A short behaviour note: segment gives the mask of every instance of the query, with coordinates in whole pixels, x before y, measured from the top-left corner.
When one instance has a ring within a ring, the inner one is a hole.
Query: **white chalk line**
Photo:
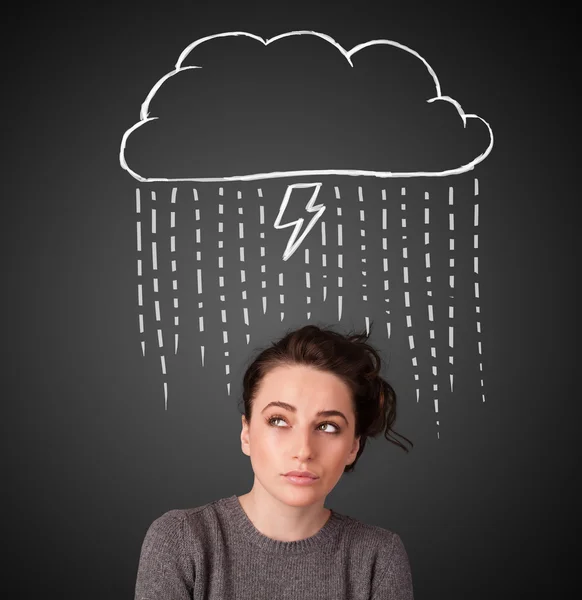
[[[204,318],[202,314],[203,304],[203,298],[202,294],[203,290],[202,271],[201,267],[202,261],[202,253],[200,249],[201,245],[201,228],[197,227],[195,231],[196,236],[195,241],[197,249],[196,252],[196,259],[198,266],[196,270],[198,302],[198,308],[200,312],[198,322],[198,326],[200,334],[204,333]],[[198,208],[199,197],[197,189],[193,187],[193,192],[195,211],[195,218],[197,225],[201,219],[200,208]],[[201,359],[201,364],[204,368],[205,352],[205,345],[200,345]]]
[[[259,208],[259,235],[262,240],[266,239],[265,238],[265,233],[263,229],[265,222],[265,218],[264,205],[260,203]],[[267,296],[263,294],[262,299],[262,305],[263,313],[265,316],[267,309]],[[267,284],[266,275],[263,276],[266,278],[261,280],[261,289],[266,291]],[[261,244],[260,249],[260,254],[261,258],[264,258],[266,253],[265,250],[265,246]],[[263,198],[262,188],[257,188],[257,194],[259,198]],[[266,264],[262,263],[261,266],[261,272],[263,275],[266,271]]]
[[[384,300],[385,304],[390,302],[389,293],[389,277],[388,279],[389,263],[387,254],[388,246],[387,237],[388,215],[387,207],[381,207],[381,217],[383,234],[382,239],[382,249],[385,253],[382,258],[383,264],[383,271],[386,277],[383,281],[384,291],[385,293]],[[391,320],[389,316],[386,321],[387,334],[387,338],[391,339]],[[386,202],[387,198],[386,193],[386,189],[382,189],[381,194],[382,201]],[[385,310],[386,315],[391,315],[390,304]]]
[[[420,390],[420,385],[419,381],[420,377],[418,370],[418,361],[417,356],[413,353],[415,346],[412,323],[412,319],[411,314],[406,314],[407,327],[410,331],[408,338],[410,350],[412,354],[411,361],[413,366],[414,378],[416,385],[415,389],[417,402],[419,402]],[[408,251],[407,243],[402,247],[403,263],[403,274],[405,305],[408,313],[411,307],[409,285]],[[407,240],[406,227],[407,227],[406,216],[401,217],[402,241]],[[401,210],[403,215],[406,215],[406,203],[401,201]],[[406,196],[406,187],[401,187],[401,196]]]
[[[434,310],[432,288],[430,241],[430,206],[426,206],[424,210],[424,223],[426,227],[424,234],[424,243],[426,247],[425,258],[425,262],[427,290],[428,305],[429,337],[433,345],[430,346],[431,359],[431,371],[433,378],[433,404],[435,413],[438,417],[439,406],[438,393],[437,347],[434,325]],[[429,192],[425,192],[424,198],[428,202],[430,198]],[[439,425],[438,419],[435,424]],[[437,430],[437,437],[440,435]]]
[[[284,317],[283,304],[284,306],[284,294],[280,293],[279,296],[279,302],[281,306],[280,317],[281,322],[283,321]],[[282,289],[284,284],[284,280],[283,273],[279,273],[278,280],[279,287]]]
[[[246,271],[243,267],[245,262],[244,245],[239,246],[239,260],[241,264],[240,274],[241,280],[242,291],[241,293],[243,302],[243,316],[245,324],[250,329],[249,313],[249,309],[244,303],[248,302],[246,285]],[[243,223],[244,221],[243,217],[244,213],[242,206],[238,206],[238,211],[241,220],[239,222],[239,239],[241,240],[241,244],[244,244],[244,227]],[[242,191],[237,191],[237,197],[240,201],[242,198]],[[250,338],[250,333],[247,331],[246,336],[247,345],[249,344]]]
[[[361,225],[360,232],[361,241],[364,242],[366,234],[366,229],[364,225],[365,221],[365,209],[361,208],[359,211]],[[366,280],[367,272],[367,268],[361,271],[362,275],[362,300],[367,303],[368,299],[366,292],[367,285]],[[360,249],[363,255],[360,260],[365,267],[367,259],[365,255],[366,248],[366,244],[362,243],[361,242]],[[366,314],[364,315],[367,335],[370,333],[370,317]],[[358,185],[358,200],[363,205],[364,201],[362,187]]]
[[[325,252],[322,252],[322,269],[323,273],[322,278],[322,283],[327,279],[327,275],[326,271],[327,267],[327,257]],[[321,222],[321,232],[322,248],[325,249],[326,243],[326,227],[325,222],[323,219]],[[324,303],[326,301],[327,293],[327,286],[323,283],[322,295]]]
[[[305,283],[307,292],[310,288],[310,273],[306,269],[306,279]],[[305,263],[307,267],[309,264],[309,249],[305,247],[304,251]],[[308,306],[311,302],[311,298],[310,295],[306,295],[306,302]],[[307,320],[309,320],[311,315],[311,311],[307,311]]]
[[[477,315],[481,315],[481,304],[479,298],[479,275],[478,258],[479,214],[479,203],[475,200],[474,209],[474,265],[475,283],[474,287],[475,305],[475,311]],[[481,321],[477,318],[476,323],[478,338],[479,367],[482,402],[485,402],[483,369],[482,340],[482,334]],[[478,178],[474,179],[474,196],[477,197],[479,192]]]
[[[141,200],[140,189],[136,187],[136,213],[137,217],[136,228],[137,258],[137,273],[138,281],[137,285],[138,299],[138,321],[140,345],[142,352],[142,356],[145,357],[146,346],[145,343],[145,332],[143,308],[143,271],[142,267],[143,263],[142,254],[142,238],[141,227],[142,223],[140,219],[141,211]]]
[[[151,214],[152,250],[152,266],[153,272],[154,308],[157,325],[157,331],[158,347],[160,354],[160,365],[162,376],[164,392],[164,398],[165,410],[167,410],[168,392],[167,375],[167,371],[164,350],[163,333],[161,327],[162,320],[160,302],[158,299],[159,290],[158,279],[155,275],[158,269],[157,252],[157,243],[156,239],[157,231],[157,217],[156,210],[152,205]],[[157,200],[155,191],[151,191],[151,199],[154,204]]]
[[[455,260],[454,256],[455,248],[454,225],[454,188],[451,186],[449,187],[448,202],[450,208],[449,217],[449,229],[450,233],[449,240],[449,252],[450,250],[449,267],[449,325],[448,329],[449,333],[449,371],[450,391],[453,392],[453,374],[452,370],[454,362],[454,296],[455,280],[454,272]]]
[[[223,334],[223,343],[226,347],[228,343],[228,334],[226,329],[227,323],[227,313],[225,308],[221,308],[221,320],[225,328],[222,332]],[[224,268],[224,263],[223,256],[219,254],[218,259],[218,267],[219,271]],[[224,234],[224,221],[218,221],[218,234]],[[220,288],[225,288],[225,277],[219,274],[218,279]],[[224,213],[224,205],[220,202],[218,205],[218,214],[221,215]],[[223,241],[219,235],[218,244],[219,250],[224,248],[224,239]],[[230,373],[230,367],[229,363],[225,363],[225,374],[227,377]],[[220,302],[224,303],[226,300],[226,294],[221,293],[219,297]],[[227,380],[227,394],[230,395],[230,382]],[[224,192],[222,186],[219,190],[219,195],[223,196]],[[229,357],[229,351],[225,349],[224,353],[225,357]]]
[[[343,300],[341,292],[343,284],[343,276],[338,276],[338,321],[341,321]],[[338,205],[337,210],[338,222],[337,226],[338,244],[338,248],[342,248],[343,244],[343,230],[342,225],[339,219],[342,215],[342,209]],[[338,251],[338,268],[343,270],[343,254]],[[339,187],[335,186],[335,196],[337,200],[341,199]]]
[[[179,316],[178,311],[179,307],[179,303],[177,291],[178,284],[177,275],[177,260],[171,257],[170,262],[172,272],[176,278],[172,280],[173,288],[176,292],[173,297],[174,319],[174,355],[176,355],[178,350],[179,336],[178,328],[179,324]],[[176,251],[176,236],[171,234],[170,241],[170,248],[171,256],[173,257]],[[176,221],[175,210],[172,210],[170,214],[170,231],[174,231]],[[175,205],[176,203],[177,188],[175,186],[172,190],[171,199],[171,205]]]

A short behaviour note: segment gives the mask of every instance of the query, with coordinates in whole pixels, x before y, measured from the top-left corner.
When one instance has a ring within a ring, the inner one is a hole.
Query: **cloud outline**
[[[186,47],[180,55],[174,69],[159,79],[149,92],[141,107],[139,121],[126,130],[122,138],[119,155],[120,166],[137,180],[143,182],[182,182],[186,181],[205,182],[248,181],[288,177],[321,176],[327,175],[366,176],[381,178],[425,177],[440,177],[459,174],[472,170],[490,154],[494,143],[493,131],[488,122],[476,114],[464,112],[459,102],[450,97],[441,95],[441,87],[435,72],[426,60],[411,48],[395,41],[384,39],[371,40],[357,45],[348,51],[328,35],[310,30],[298,30],[284,33],[274,37],[265,39],[254,34],[240,31],[215,34],[198,39]],[[125,159],[125,149],[127,141],[133,132],[147,123],[160,117],[149,117],[149,106],[156,93],[169,78],[186,70],[203,68],[198,66],[182,66],[184,61],[196,46],[213,39],[231,36],[245,36],[261,42],[266,46],[278,40],[295,35],[314,35],[330,43],[344,56],[353,68],[352,56],[363,49],[373,45],[390,45],[410,53],[423,63],[434,81],[437,95],[425,101],[431,103],[439,100],[451,103],[457,111],[466,130],[467,119],[477,119],[484,123],[487,128],[490,140],[486,150],[468,163],[455,168],[441,171],[414,171],[400,172],[353,169],[315,169],[288,171],[278,171],[219,177],[191,177],[175,178],[143,177],[131,169]]]

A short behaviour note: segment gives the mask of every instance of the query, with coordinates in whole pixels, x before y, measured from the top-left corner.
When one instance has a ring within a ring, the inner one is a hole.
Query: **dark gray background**
[[[25,7],[4,22],[3,192],[5,329],[3,393],[7,507],[8,584],[12,598],[132,598],[141,541],[150,522],[168,509],[197,506],[228,495],[246,493],[252,484],[252,471],[240,450],[237,402],[247,354],[279,335],[281,328],[304,323],[298,315],[280,324],[274,317],[256,321],[250,346],[237,348],[231,396],[225,395],[223,362],[217,360],[201,371],[193,342],[174,358],[168,410],[164,410],[158,357],[141,355],[136,314],[135,181],[118,166],[120,135],[135,122],[146,93],[191,41],[217,32],[243,30],[268,38],[290,30],[311,29],[329,34],[346,48],[377,37],[398,40],[420,52],[437,71],[444,92],[489,121],[496,135],[493,153],[478,169],[482,198],[480,253],[487,403],[481,403],[469,351],[457,371],[459,388],[443,402],[439,441],[429,399],[415,402],[404,330],[384,352],[391,360],[388,376],[401,397],[396,429],[416,444],[408,455],[379,438],[369,445],[354,474],[343,479],[327,501],[336,510],[397,531],[404,541],[412,564],[416,598],[559,597],[573,568],[574,545],[579,528],[575,512],[574,480],[578,459],[574,366],[578,320],[573,308],[577,267],[574,237],[578,186],[574,176],[577,72],[571,57],[571,15],[539,11],[463,6],[378,3],[339,4],[324,9],[312,3],[271,4],[138,3],[110,9],[97,2],[39,9]],[[341,326],[363,328],[356,304]],[[384,344],[382,321],[378,321],[372,340]],[[222,344],[217,316],[214,345]],[[279,254],[268,257],[275,268]]]

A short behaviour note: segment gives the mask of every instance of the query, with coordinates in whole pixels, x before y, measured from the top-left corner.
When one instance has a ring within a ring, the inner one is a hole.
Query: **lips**
[[[285,473],[285,476],[292,477],[303,477],[313,479],[317,479],[318,477],[316,474],[309,471],[291,471],[287,473]]]

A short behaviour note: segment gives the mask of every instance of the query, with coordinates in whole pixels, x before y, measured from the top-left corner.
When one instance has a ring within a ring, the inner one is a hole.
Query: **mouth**
[[[294,470],[292,471],[287,472],[289,473],[284,474],[284,476],[291,477],[304,477],[309,478],[316,479],[320,478],[315,473],[308,471],[300,471]]]
[[[311,485],[315,483],[319,478],[315,476],[299,475],[294,474],[290,473],[292,474],[282,475],[285,479],[293,484],[298,485]]]

